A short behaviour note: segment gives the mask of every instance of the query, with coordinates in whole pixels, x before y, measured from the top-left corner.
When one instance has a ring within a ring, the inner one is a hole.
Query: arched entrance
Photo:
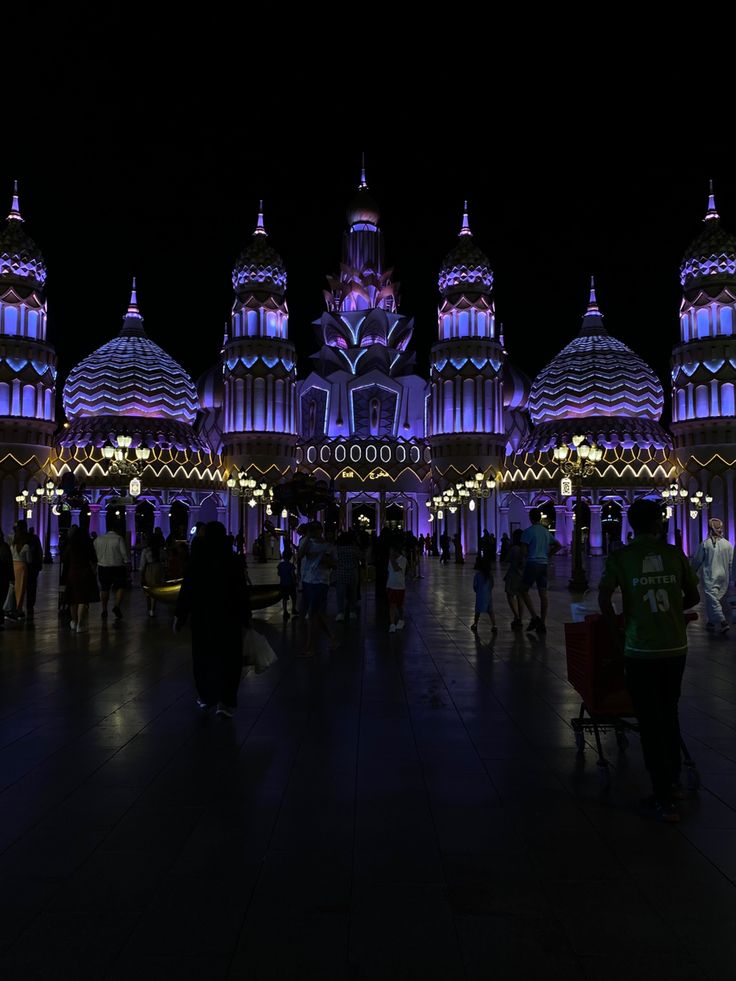
[[[125,506],[119,501],[112,500],[106,505],[106,531],[115,530],[126,539],[126,515]]]
[[[583,554],[588,553],[589,549],[591,514],[589,504],[584,500],[579,503],[575,503],[572,507],[573,527],[577,526],[580,521],[580,527],[582,550]]]
[[[621,542],[622,522],[622,508],[619,502],[613,499],[604,499],[601,508],[601,517],[603,544],[603,548],[604,554],[609,554],[613,545]]]
[[[155,520],[153,503],[147,500],[142,500],[136,505],[135,516],[135,520],[136,542],[143,547],[149,541],[153,533]]]
[[[361,504],[353,505],[351,511],[351,524],[354,529],[370,532],[375,531],[376,527],[376,507],[374,504],[362,503]]]
[[[542,512],[542,522],[549,530],[554,531],[556,527],[556,513],[554,504],[551,500],[547,500],[534,505]]]
[[[392,531],[403,532],[405,529],[406,518],[403,505],[395,502],[386,506],[385,511],[385,526]]]
[[[180,500],[174,500],[171,505],[169,518],[170,530],[170,534],[175,540],[186,543],[188,540],[187,529],[188,531],[189,508],[185,503]]]

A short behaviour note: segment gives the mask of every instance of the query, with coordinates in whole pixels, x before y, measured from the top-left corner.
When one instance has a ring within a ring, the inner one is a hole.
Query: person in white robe
[[[700,573],[702,583],[707,616],[706,629],[723,633],[729,631],[729,621],[725,615],[723,602],[727,594],[732,575],[734,552],[733,546],[723,535],[723,522],[717,518],[710,518],[709,523],[709,533],[705,540],[699,545],[692,559],[693,570]]]

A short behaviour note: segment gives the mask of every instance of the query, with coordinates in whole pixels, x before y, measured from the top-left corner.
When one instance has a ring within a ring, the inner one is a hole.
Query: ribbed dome
[[[17,182],[15,182],[12,206],[4,228],[0,232],[0,281],[27,284],[31,286],[42,287],[46,279],[46,270],[44,260],[39,248],[25,230],[25,224],[20,212],[18,202]]]
[[[458,244],[447,254],[442,264],[438,281],[439,289],[443,296],[457,292],[491,292],[493,285],[493,275],[488,258],[476,245],[469,227],[468,213],[466,201]]]
[[[64,410],[69,420],[92,416],[130,416],[173,420],[189,425],[194,422],[198,408],[197,392],[186,370],[145,334],[142,318],[137,307],[134,283],[131,302],[119,335],[83,360],[70,372],[63,391]]]
[[[591,300],[579,335],[560,352],[540,373],[533,383],[529,399],[529,409],[534,425],[568,418],[607,417],[642,418],[659,421],[664,402],[662,385],[652,369],[624,343],[610,336],[603,326],[603,320],[595,302],[595,292],[591,289]]]
[[[680,278],[682,287],[690,287],[700,282],[704,285],[713,282],[736,279],[736,236],[729,233],[722,227],[719,215],[715,207],[714,196],[711,189],[707,211],[704,221],[704,228],[691,244],[684,255],[680,270]]]
[[[282,296],[286,292],[287,276],[282,258],[269,244],[263,221],[263,210],[261,202],[257,223],[251,242],[240,254],[232,273],[232,283],[236,291],[247,289],[259,292],[272,292]]]
[[[221,361],[209,369],[198,378],[196,386],[199,402],[202,409],[216,409],[222,406],[224,399],[224,387],[223,366]]]
[[[525,408],[529,399],[532,383],[528,376],[514,365],[506,357],[502,372],[503,402],[504,408],[508,409]]]

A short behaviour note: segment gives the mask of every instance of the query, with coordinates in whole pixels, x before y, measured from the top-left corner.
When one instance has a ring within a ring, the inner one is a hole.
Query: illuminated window
[[[11,306],[6,306],[4,313],[4,332],[7,334],[17,334],[18,330],[18,313],[17,309]]]
[[[454,389],[452,380],[446,380],[443,385],[443,432],[450,433],[454,431],[453,419],[454,397]]]
[[[52,393],[50,389],[45,390],[44,403],[44,418],[47,420],[52,420],[53,416]]]
[[[684,388],[677,391],[677,416],[676,421],[683,421],[687,419],[686,398]]]
[[[706,385],[698,385],[695,390],[695,414],[697,418],[706,418],[709,414],[709,408],[708,391]]]
[[[265,428],[265,401],[266,397],[265,386],[265,379],[261,378],[256,378],[253,383],[254,397],[254,429],[262,432]]]
[[[690,336],[690,319],[688,314],[684,314],[681,318],[681,335],[683,342],[687,342],[691,339]]]
[[[247,314],[247,336],[258,336],[259,331],[258,330],[259,315],[257,311],[249,310]]]
[[[734,393],[734,385],[731,383],[725,383],[721,389],[721,415],[731,417],[736,416],[736,407]]]
[[[38,330],[39,316],[36,311],[30,310],[27,315],[27,336],[31,338],[38,338]]]
[[[470,332],[470,315],[468,311],[464,311],[459,314],[459,337],[467,337]]]
[[[722,307],[720,311],[720,332],[724,335],[732,335],[733,331],[733,310],[729,307]]]
[[[275,313],[268,313],[267,318],[267,336],[273,337],[278,335],[278,328],[277,317]]]
[[[10,415],[10,386],[6,383],[0,383],[0,416],[5,416]]]
[[[475,385],[474,380],[470,378],[466,378],[463,382],[463,432],[470,432],[474,431],[475,415]]]
[[[22,402],[22,415],[25,417],[31,417],[35,416],[35,388],[31,385],[23,385]]]
[[[705,309],[701,309],[697,311],[697,320],[698,338],[704,338],[710,336],[710,324],[709,311]]]

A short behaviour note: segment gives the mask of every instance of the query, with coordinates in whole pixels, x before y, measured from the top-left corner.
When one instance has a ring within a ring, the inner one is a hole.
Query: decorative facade
[[[45,294],[46,268],[41,252],[26,230],[19,206],[18,187],[16,181],[10,211],[0,237],[0,526],[7,534],[18,517],[27,517],[30,523],[38,526],[39,533],[45,538],[48,521],[45,503],[36,514],[19,511],[16,498],[25,489],[43,484],[48,477],[47,466],[52,450],[55,429],[56,357],[54,349],[47,341],[47,314]]]

